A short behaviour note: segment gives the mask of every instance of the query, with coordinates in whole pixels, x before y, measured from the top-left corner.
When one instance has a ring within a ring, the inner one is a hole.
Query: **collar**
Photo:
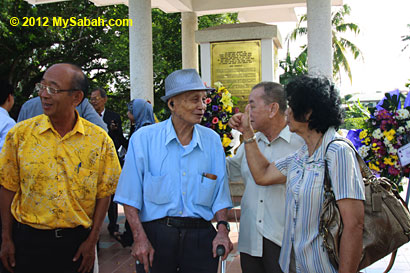
[[[4,108],[0,106],[0,113],[3,113],[5,115],[9,116],[9,115],[8,111]]]
[[[104,117],[104,116],[106,109],[104,107],[103,111],[102,111],[100,116],[103,117]]]
[[[40,118],[38,126],[39,130],[39,134],[41,134],[47,131],[47,130],[51,130],[57,133],[52,124],[48,116],[44,114],[40,115],[41,118]],[[73,130],[72,130],[64,136],[64,138],[73,135],[78,132],[79,133],[85,135],[84,125],[79,115],[77,110],[75,110],[76,120]]]
[[[182,146],[176,134],[175,130],[173,126],[172,119],[171,121],[172,116],[166,120],[166,133],[165,146],[169,144],[174,139]],[[198,130],[198,126],[201,126],[197,124],[195,125],[194,125],[192,138],[188,146],[188,147],[192,147],[192,150],[197,144],[202,151],[204,149],[203,148],[200,136]]]
[[[288,126],[285,126],[281,131],[277,137],[270,142],[265,135],[261,132],[256,133],[256,140],[258,141],[262,141],[268,144],[275,142],[277,139],[281,138],[287,142],[290,143],[292,134],[290,131]]]

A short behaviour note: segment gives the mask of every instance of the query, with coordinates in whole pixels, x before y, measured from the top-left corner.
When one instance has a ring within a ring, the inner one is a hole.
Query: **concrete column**
[[[272,39],[261,39],[261,77],[262,81],[274,81],[274,44]]]
[[[332,78],[332,43],[331,20],[331,0],[307,0],[307,17],[308,39],[308,70],[310,74],[320,74]]]
[[[151,4],[151,0],[129,0],[129,17],[132,21],[132,26],[129,27],[129,40],[130,62],[130,73],[131,95],[131,99],[140,98],[149,100],[153,103],[154,102],[153,89],[153,68],[152,45],[152,27]]]
[[[207,86],[211,87],[214,83],[211,82],[211,46],[209,42],[208,42],[201,43],[200,49],[201,51],[201,77],[202,81],[206,83]]]
[[[195,41],[195,31],[198,30],[198,21],[197,16],[195,12],[181,12],[182,26],[182,30],[181,28],[182,36],[182,69],[193,68],[198,71],[198,45]]]

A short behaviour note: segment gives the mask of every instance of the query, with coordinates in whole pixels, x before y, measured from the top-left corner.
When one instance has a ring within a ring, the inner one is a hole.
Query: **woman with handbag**
[[[244,114],[238,114],[234,116],[231,124],[243,133],[247,160],[255,182],[260,185],[266,185],[286,183],[286,210],[285,229],[279,263],[284,272],[325,272],[357,272],[362,250],[362,237],[364,218],[364,185],[355,153],[347,144],[341,141],[334,142],[327,146],[333,139],[343,137],[336,132],[342,121],[342,111],[340,98],[337,91],[332,82],[323,77],[317,76],[302,75],[295,78],[285,88],[289,105],[287,112],[288,125],[291,132],[295,132],[303,138],[306,143],[297,152],[283,159],[269,163],[259,150],[254,140],[254,133],[250,123],[251,110],[248,105]],[[340,240],[339,254],[339,268],[335,269],[331,263],[319,232],[319,221],[324,199],[324,187],[325,161],[327,161],[332,187],[341,215],[344,227]]]

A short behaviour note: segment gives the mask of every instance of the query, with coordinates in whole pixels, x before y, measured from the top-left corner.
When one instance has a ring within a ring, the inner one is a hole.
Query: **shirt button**
[[[185,176],[186,174],[184,171],[182,175]]]
[[[272,145],[270,143],[266,146],[270,147]]]
[[[185,192],[181,193],[184,195],[185,195]]]
[[[263,203],[263,200],[260,200],[261,203]]]
[[[259,223],[263,222],[261,221],[263,220],[259,220]]]
[[[180,211],[179,214],[182,215],[182,211]]]

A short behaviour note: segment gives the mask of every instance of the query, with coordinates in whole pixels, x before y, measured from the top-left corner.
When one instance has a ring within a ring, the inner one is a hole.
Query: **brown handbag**
[[[339,138],[331,141],[326,148],[326,153],[330,144],[335,141],[342,141],[346,143],[355,151],[356,157],[359,163],[365,187],[365,210],[363,236],[363,248],[362,255],[358,270],[362,269],[381,259],[391,253],[396,251],[399,247],[410,241],[410,214],[405,203],[398,193],[396,185],[386,178],[374,176],[364,161],[350,142],[343,139]],[[324,191],[325,198],[320,217],[319,232],[324,241],[323,245],[327,251],[330,261],[335,268],[338,269],[340,240],[343,230],[343,222],[334,195],[328,170],[327,162],[325,159],[325,168]],[[393,253],[389,268],[384,272],[388,272],[393,264],[396,253]]]

